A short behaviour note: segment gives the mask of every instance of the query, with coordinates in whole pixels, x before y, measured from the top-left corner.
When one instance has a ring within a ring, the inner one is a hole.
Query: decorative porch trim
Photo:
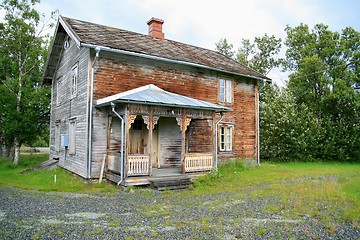
[[[181,117],[177,117],[176,119],[177,123],[180,127],[181,131],[183,131],[185,132],[191,121],[191,118],[186,117],[185,122],[185,129],[183,130],[183,123],[182,125],[183,118]]]
[[[150,130],[150,116],[144,115],[142,115],[142,117],[144,121],[144,122],[147,126],[147,129]],[[152,126],[152,130],[153,130],[156,124],[157,124],[160,117],[158,116],[153,116],[153,120],[152,121],[153,125]]]
[[[193,172],[208,171],[212,169],[213,167],[213,154],[211,153],[186,153],[185,156],[185,172]]]
[[[135,119],[136,119],[137,115],[130,115],[129,113],[128,118],[128,128],[130,129],[131,128],[131,124],[134,123]]]
[[[128,155],[128,163],[129,165],[128,172],[127,176],[138,176],[149,175],[149,162],[150,156],[148,155]]]

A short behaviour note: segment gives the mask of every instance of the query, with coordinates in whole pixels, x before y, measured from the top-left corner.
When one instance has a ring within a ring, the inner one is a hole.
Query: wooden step
[[[193,184],[190,177],[186,176],[181,176],[183,177],[171,177],[165,178],[167,177],[156,179],[151,179],[150,181],[151,185],[159,190],[159,191],[168,190],[184,189],[189,187],[189,186]]]

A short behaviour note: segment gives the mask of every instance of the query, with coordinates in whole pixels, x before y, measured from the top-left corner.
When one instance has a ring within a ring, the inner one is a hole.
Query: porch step
[[[180,177],[165,177],[157,179],[151,179],[150,182],[151,185],[159,190],[159,191],[168,190],[184,189],[188,187],[194,183],[191,181],[191,177],[187,176],[182,176]]]

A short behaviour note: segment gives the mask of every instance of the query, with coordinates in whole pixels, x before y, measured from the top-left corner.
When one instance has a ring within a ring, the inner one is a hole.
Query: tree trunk
[[[13,165],[18,165],[19,161],[20,145],[17,134],[14,139],[14,152]]]

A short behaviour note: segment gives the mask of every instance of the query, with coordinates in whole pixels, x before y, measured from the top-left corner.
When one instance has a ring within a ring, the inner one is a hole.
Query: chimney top
[[[154,38],[163,39],[164,39],[164,33],[162,31],[162,26],[164,22],[164,20],[152,17],[147,23],[149,27],[149,31],[148,35]]]

